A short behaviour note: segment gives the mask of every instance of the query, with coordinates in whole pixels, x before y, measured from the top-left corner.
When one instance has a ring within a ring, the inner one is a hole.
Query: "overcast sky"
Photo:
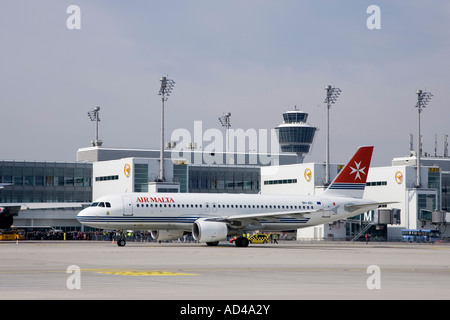
[[[446,101],[449,91],[450,61],[450,1],[381,1],[219,0],[122,1],[92,0],[2,0],[0,13],[1,67],[0,86],[1,129],[0,160],[75,161],[77,148],[88,147],[95,134],[95,127],[86,112],[100,105],[100,137],[106,147],[159,148],[160,111],[159,78],[167,75],[176,81],[173,93],[166,103],[166,140],[178,127],[193,131],[195,121],[203,121],[203,129],[221,128],[217,118],[225,112],[232,112],[232,128],[272,129],[282,122],[282,113],[296,106],[309,113],[308,123],[319,127],[312,150],[304,162],[324,161],[326,127],[325,86],[329,84],[340,88],[343,93],[330,112],[331,162],[346,162],[360,145],[375,145],[373,165],[390,165],[392,158],[409,154],[409,133],[414,133],[414,145],[417,128],[416,89],[429,90],[434,96],[422,114],[422,132],[424,136],[424,151],[434,154],[434,135],[438,133],[438,156],[443,154],[445,134],[450,134],[450,107]],[[367,8],[374,4],[379,6],[381,29],[369,30]],[[65,11],[73,3],[80,8],[80,29],[70,30],[65,22],[73,16]]]

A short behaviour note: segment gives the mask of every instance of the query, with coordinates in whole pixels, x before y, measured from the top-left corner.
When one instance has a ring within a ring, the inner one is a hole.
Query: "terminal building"
[[[308,113],[295,109],[283,113],[283,122],[275,128],[282,153],[216,152],[187,149],[180,153],[175,153],[169,149],[164,150],[164,164],[165,180],[158,182],[160,151],[151,149],[110,148],[99,145],[78,149],[76,163],[0,161],[0,182],[6,185],[0,189],[0,202],[19,204],[24,208],[14,220],[14,225],[31,227],[49,226],[66,231],[85,230],[76,219],[77,212],[97,198],[107,194],[135,192],[232,193],[293,194],[319,194],[324,190],[325,163],[304,163],[304,156],[309,153],[317,128],[307,123]],[[303,229],[295,230],[298,239],[331,240],[356,240],[366,233],[379,240],[399,240],[402,229],[440,229],[444,238],[449,236],[450,230],[446,229],[450,216],[444,213],[450,211],[450,159],[446,154],[442,157],[425,157],[421,159],[421,188],[416,188],[416,158],[413,151],[408,157],[393,158],[391,166],[370,168],[364,197],[371,200],[395,202],[386,207],[344,221]],[[330,164],[329,175],[332,180],[342,168],[343,164]],[[267,157],[277,160],[267,162]]]

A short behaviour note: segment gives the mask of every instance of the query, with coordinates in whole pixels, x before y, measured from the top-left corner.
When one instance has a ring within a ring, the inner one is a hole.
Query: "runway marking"
[[[107,274],[121,275],[130,276],[192,276],[197,275],[199,274],[184,273],[167,271],[155,270],[129,270],[103,269],[83,269],[80,271],[91,271],[96,273]]]

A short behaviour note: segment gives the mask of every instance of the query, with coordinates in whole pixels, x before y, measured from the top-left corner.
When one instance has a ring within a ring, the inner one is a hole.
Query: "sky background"
[[[443,155],[445,134],[449,134],[450,108],[448,102],[450,67],[450,1],[392,1],[208,0],[132,1],[80,0],[2,0],[0,14],[0,103],[1,117],[0,160],[76,161],[77,148],[88,147],[95,136],[95,126],[86,113],[100,105],[100,138],[104,147],[159,148],[160,113],[159,78],[167,75],[177,83],[166,105],[166,141],[175,129],[185,128],[193,132],[194,121],[203,120],[203,129],[221,128],[217,118],[230,111],[233,129],[271,129],[282,123],[282,113],[296,106],[309,114],[308,123],[318,127],[313,147],[305,162],[323,162],[325,158],[326,117],[325,86],[330,84],[342,89],[342,95],[330,111],[330,162],[345,163],[360,145],[375,145],[373,165],[390,165],[392,158],[409,154],[409,133],[413,133],[415,149],[417,126],[416,89],[428,90],[434,95],[421,117],[424,151],[434,154],[435,133],[438,135],[438,155]],[[381,10],[381,30],[369,30],[366,25],[368,5],[377,4]],[[69,30],[65,24],[71,14],[65,12],[72,3],[81,8],[81,30]]]

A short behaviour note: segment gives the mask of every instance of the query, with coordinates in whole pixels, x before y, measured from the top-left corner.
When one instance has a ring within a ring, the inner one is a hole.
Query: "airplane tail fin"
[[[324,192],[323,195],[332,196],[362,198],[364,191],[373,151],[374,146],[369,146],[365,147],[360,147],[355,154]]]

